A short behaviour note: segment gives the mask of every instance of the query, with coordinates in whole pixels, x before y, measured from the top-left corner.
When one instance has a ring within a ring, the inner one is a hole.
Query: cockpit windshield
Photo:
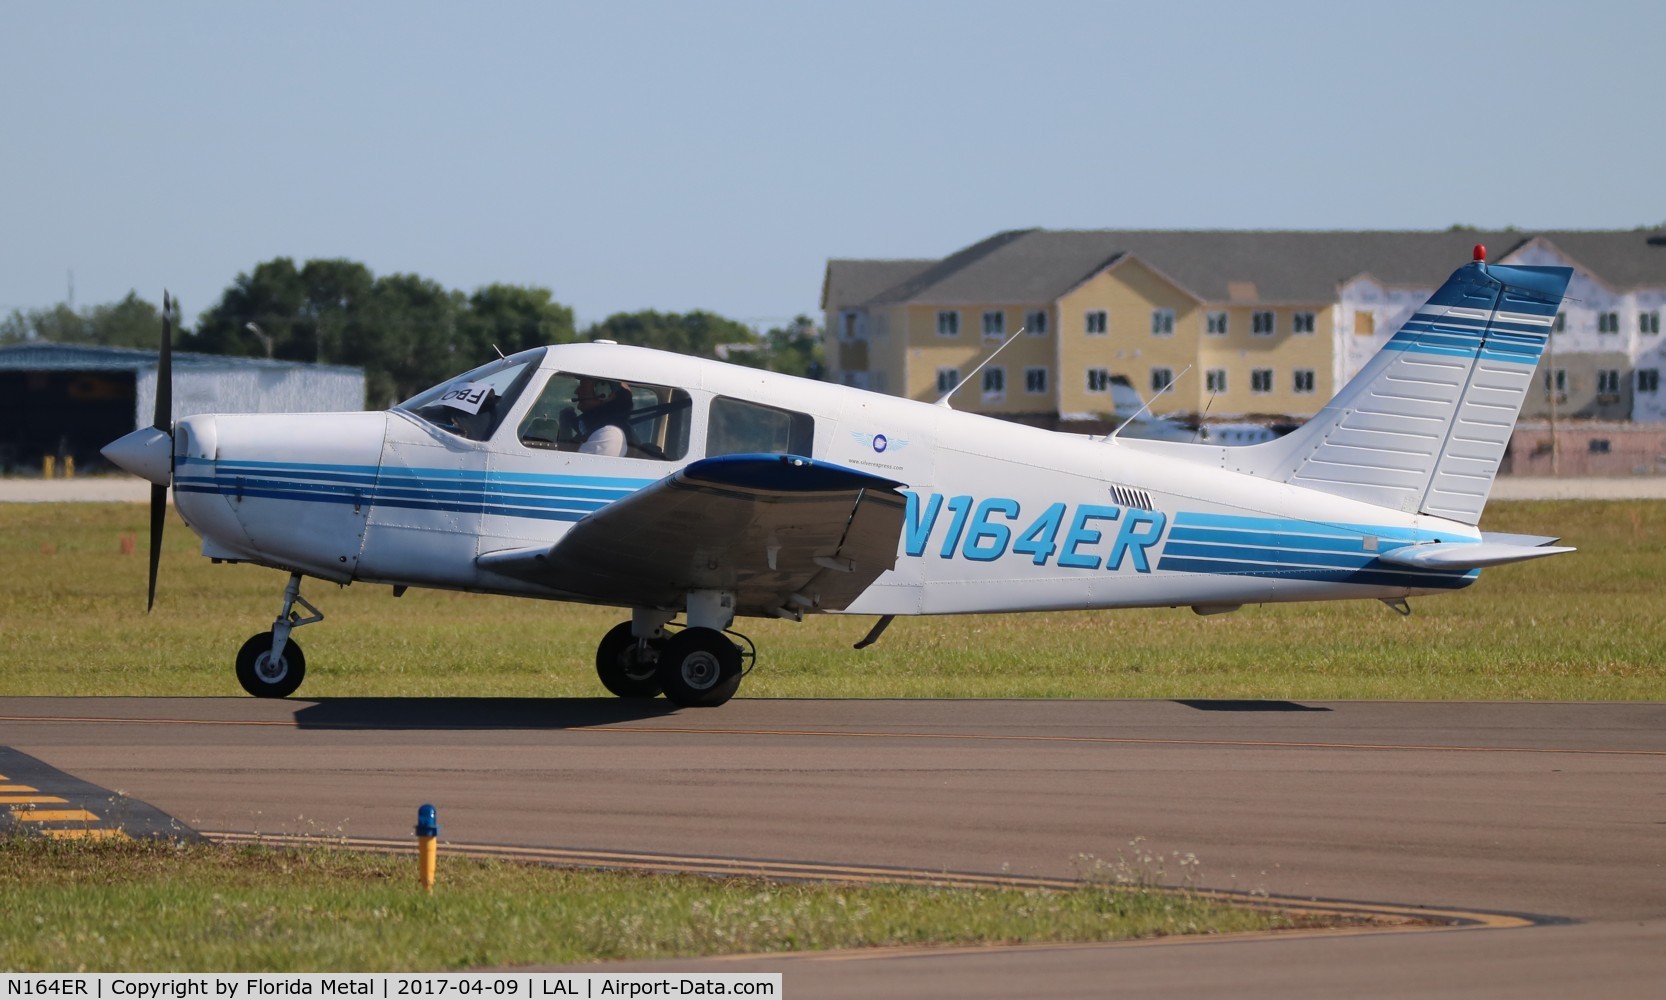
[[[491,436],[537,369],[545,348],[538,348],[495,361],[429,389],[396,406],[443,430],[473,440],[485,440]]]

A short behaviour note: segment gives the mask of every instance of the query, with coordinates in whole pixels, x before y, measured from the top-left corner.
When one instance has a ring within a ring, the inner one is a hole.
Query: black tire
[[[299,687],[305,677],[305,657],[299,645],[291,638],[287,643],[280,663],[273,668],[270,659],[274,638],[271,631],[254,635],[244,643],[236,657],[236,677],[246,692],[257,697],[276,698],[287,697]]]
[[[733,696],[741,680],[741,650],[721,632],[707,628],[686,628],[668,639],[659,656],[658,679],[668,700],[682,707],[714,707],[724,704]]]
[[[657,675],[657,652],[661,642],[650,642],[650,656],[645,659],[632,631],[632,623],[628,621],[617,625],[604,636],[597,649],[596,666],[599,679],[608,691],[621,698],[652,698],[660,694],[662,687]]]

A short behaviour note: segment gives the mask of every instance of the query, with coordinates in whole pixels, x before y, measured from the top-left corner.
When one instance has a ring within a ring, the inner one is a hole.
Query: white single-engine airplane
[[[541,347],[490,363],[383,412],[171,417],[169,331],[164,330],[155,423],[107,446],[111,461],[153,482],[149,593],[153,605],[167,488],[210,559],[270,566],[290,574],[273,628],[249,639],[236,658],[237,679],[254,696],[287,697],[301,683],[306,663],[291,631],[323,618],[299,593],[301,578],[425,587],[621,606],[632,613],[601,640],[595,660],[602,684],[622,698],[665,696],[680,706],[718,706],[734,695],[750,657],[727,631],[737,616],[799,618],[816,612],[880,616],[861,649],[898,615],[1188,606],[1201,615],[1235,610],[1246,603],[1371,598],[1404,608],[1404,598],[1468,587],[1485,567],[1569,551],[1552,538],[1479,532],[1480,514],[1572,272],[1565,268],[1489,265],[1478,259],[1460,268],[1324,409],[1290,436],[1242,448],[1061,434],[911,400],[608,342]]]

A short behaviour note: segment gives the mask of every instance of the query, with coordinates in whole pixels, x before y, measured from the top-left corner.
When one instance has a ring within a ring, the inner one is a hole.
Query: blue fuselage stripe
[[[1331,525],[1273,518],[1178,512],[1157,566],[1158,571],[1215,575],[1266,576],[1317,582],[1455,589],[1470,584],[1479,571],[1416,570],[1385,565],[1377,560],[1378,553],[1424,539],[1414,529],[1373,525]]]
[[[265,462],[215,462],[183,459],[174,487],[179,492],[308,503],[347,504],[574,522],[655,480],[473,472]],[[1471,583],[1479,571],[1438,571],[1391,567],[1377,561],[1377,553],[1425,539],[1413,529],[1392,526],[1324,524],[1279,518],[1176,512],[1156,570],[1216,576],[1260,576],[1362,585],[1455,589]]]

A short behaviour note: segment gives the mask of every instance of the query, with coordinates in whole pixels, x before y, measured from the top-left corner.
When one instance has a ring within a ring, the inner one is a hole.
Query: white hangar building
[[[0,347],[0,471],[39,471],[43,456],[73,457],[79,471],[103,466],[99,448],[120,436],[153,421],[157,386],[158,351],[73,344],[33,342]],[[242,357],[177,352],[173,353],[173,412],[176,419],[198,413],[227,412],[253,413],[358,411],[365,406],[365,375],[361,368]]]

